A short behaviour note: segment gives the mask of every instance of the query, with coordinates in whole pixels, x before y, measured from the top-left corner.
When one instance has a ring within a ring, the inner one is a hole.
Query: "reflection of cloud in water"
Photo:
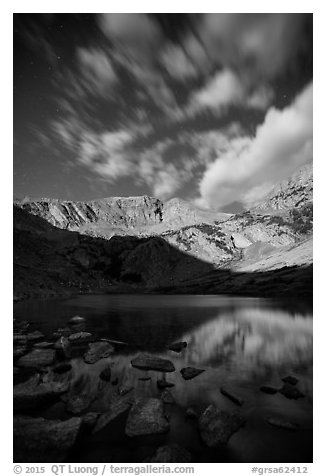
[[[265,309],[242,309],[220,314],[213,320],[197,328],[188,334],[184,334],[182,338],[190,343],[188,350],[191,360],[194,364],[215,365],[227,360],[242,366],[251,366],[255,365],[274,366],[286,364],[299,364],[310,363],[312,359],[312,319],[303,317],[299,315],[292,316],[285,312]]]

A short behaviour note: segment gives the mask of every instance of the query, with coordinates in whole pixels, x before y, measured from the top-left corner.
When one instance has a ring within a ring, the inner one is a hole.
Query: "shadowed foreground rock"
[[[185,380],[189,380],[196,377],[197,376],[204,372],[206,370],[200,369],[198,369],[190,367],[187,367],[182,369],[181,368],[180,372],[182,376]]]
[[[169,429],[169,424],[164,414],[164,406],[162,401],[156,398],[142,398],[135,401],[129,413],[126,425],[126,435],[132,437],[153,434],[159,434],[167,432]]]
[[[136,368],[143,370],[154,370],[164,372],[171,372],[175,371],[174,364],[169,360],[160,358],[153,355],[147,354],[139,354],[136,358],[131,361],[131,365]]]
[[[81,418],[75,417],[65,421],[55,420],[47,420],[43,418],[33,418],[25,416],[15,416],[13,420],[14,452],[14,462],[34,462],[32,463],[40,462],[44,463],[49,462],[64,462],[68,452],[75,444],[82,422]]]
[[[159,447],[154,455],[151,459],[152,463],[191,463],[191,454],[184,448],[178,445],[168,445],[166,446]]]
[[[239,430],[245,423],[245,419],[241,415],[234,413],[230,413],[219,409],[213,405],[209,405],[200,417],[198,422],[200,435],[204,443],[209,447],[213,447],[223,445],[225,445],[233,434]]]
[[[52,403],[62,395],[68,391],[69,387],[69,383],[57,382],[40,383],[40,375],[35,375],[27,381],[14,386],[13,395],[13,402],[14,410],[21,412],[39,408],[44,405]]]
[[[93,364],[95,363],[99,360],[103,358],[109,357],[114,351],[114,347],[110,344],[107,342],[97,342],[93,343],[89,343],[89,350],[85,353],[84,358],[83,356],[85,362],[89,364]]]
[[[16,364],[17,366],[27,368],[38,368],[51,365],[55,362],[56,354],[55,350],[51,349],[34,349],[19,359]]]

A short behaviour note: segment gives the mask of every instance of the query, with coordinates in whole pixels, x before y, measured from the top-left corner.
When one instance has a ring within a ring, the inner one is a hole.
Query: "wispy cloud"
[[[309,84],[290,106],[282,110],[278,110],[273,107],[267,112],[264,122],[258,127],[254,138],[246,137],[230,141],[228,150],[217,156],[215,161],[209,165],[201,180],[199,188],[201,197],[198,202],[202,205],[214,207],[220,207],[236,200],[249,203],[259,199],[276,182],[286,177],[292,173],[300,166],[312,159],[312,84]]]
[[[118,79],[108,55],[102,50],[98,48],[77,48],[77,55],[80,73],[79,78],[80,83],[87,93],[91,95],[107,95],[110,91],[112,87],[117,81]]]

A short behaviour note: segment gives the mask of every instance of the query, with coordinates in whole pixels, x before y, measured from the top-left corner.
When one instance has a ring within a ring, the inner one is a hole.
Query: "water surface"
[[[166,405],[171,427],[166,435],[129,439],[123,433],[126,416],[120,417],[101,432],[86,439],[74,455],[74,461],[100,462],[104,461],[125,462],[137,462],[149,457],[158,446],[176,442],[191,451],[194,461],[273,462],[312,462],[312,313],[310,307],[299,302],[282,303],[271,300],[222,296],[102,295],[90,295],[64,299],[38,300],[14,304],[14,317],[31,321],[34,329],[39,329],[49,338],[58,327],[64,327],[72,316],[77,314],[87,318],[87,330],[99,338],[109,338],[127,342],[129,346],[117,348],[113,356],[91,365],[85,364],[80,354],[73,358],[72,384],[94,394],[95,400],[87,411],[106,411],[108,392],[113,392],[111,383],[99,388],[99,373],[109,362],[112,366],[112,378],[118,377],[120,385],[134,386],[133,395],[161,396],[156,384],[158,378],[165,378],[176,384],[171,390],[177,405]],[[246,426],[233,436],[224,450],[208,450],[200,440],[195,422],[184,415],[186,409],[192,407],[200,414],[211,402],[224,410],[241,412],[247,420]],[[141,351],[147,351],[173,361],[177,371],[165,375],[152,371],[145,372],[131,367],[130,362]],[[259,390],[261,385],[282,386],[281,378],[291,374],[299,379],[298,387],[306,396],[300,400],[288,400],[282,394],[266,395]],[[293,433],[268,425],[266,417],[276,417],[298,424],[301,430]],[[41,414],[48,418],[69,418],[61,401]],[[191,381],[183,381],[179,370],[188,365],[206,370]],[[220,387],[226,385],[233,389],[245,402],[241,408],[220,393]],[[180,355],[166,349],[170,343],[183,340],[188,341],[188,346]],[[150,376],[152,380],[140,381],[142,376]]]

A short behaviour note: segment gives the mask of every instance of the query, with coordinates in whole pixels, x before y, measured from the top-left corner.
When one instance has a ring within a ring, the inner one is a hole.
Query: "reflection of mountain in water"
[[[312,320],[298,315],[292,317],[281,311],[261,309],[242,309],[217,315],[216,319],[204,324],[191,332],[183,335],[182,339],[190,343],[188,348],[189,360],[194,364],[212,366],[227,361],[236,365],[238,369],[251,370],[257,370],[259,366],[265,367],[287,365],[309,365],[312,361]]]

